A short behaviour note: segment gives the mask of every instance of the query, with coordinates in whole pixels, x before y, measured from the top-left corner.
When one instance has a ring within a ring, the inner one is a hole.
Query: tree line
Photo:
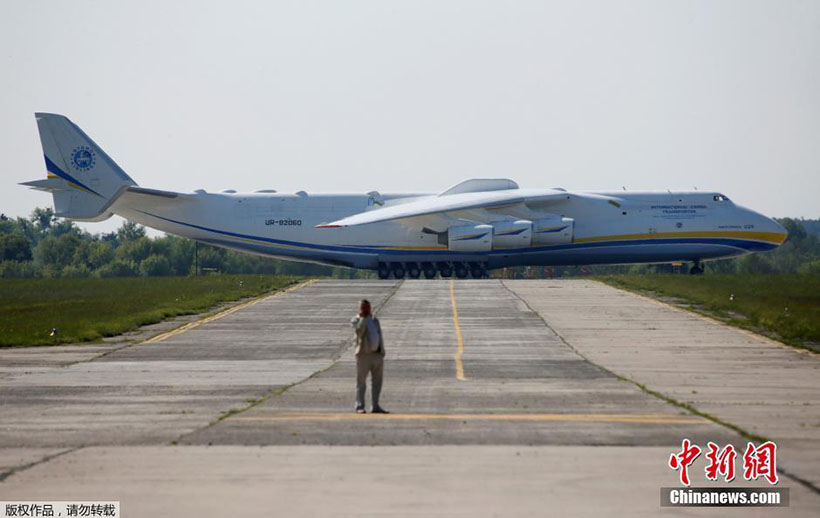
[[[52,208],[36,208],[28,218],[9,218],[0,214],[0,277],[111,277],[144,276],[182,276],[203,273],[270,274],[341,277],[348,278],[370,275],[369,273],[350,269],[282,260],[247,254],[195,242],[189,239],[172,236],[148,238],[144,227],[127,221],[115,232],[92,234],[81,229],[71,221],[55,217]]]

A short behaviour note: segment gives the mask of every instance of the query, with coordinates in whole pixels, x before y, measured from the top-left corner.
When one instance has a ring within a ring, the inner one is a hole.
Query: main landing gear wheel
[[[451,277],[452,273],[452,269],[450,265],[447,263],[439,263],[438,265],[438,269],[440,274],[442,278],[447,278]]]
[[[378,275],[379,279],[388,279],[390,275],[390,271],[385,263],[380,263],[378,267]]]
[[[468,270],[466,266],[462,263],[455,263],[454,268],[455,274],[458,279],[463,279],[467,277],[468,275]]]
[[[470,275],[475,279],[480,279],[484,277],[486,273],[486,267],[481,263],[475,262],[470,264]]]
[[[699,275],[704,273],[704,268],[702,264],[699,260],[695,260],[689,272],[692,275]]]
[[[393,263],[392,267],[392,271],[394,278],[399,279],[403,279],[405,275],[405,270],[404,266],[400,263]]]
[[[421,274],[421,270],[417,263],[407,263],[407,273],[410,278],[414,279],[418,279]]]
[[[427,279],[431,279],[435,278],[437,272],[436,271],[435,266],[429,263],[423,263],[422,266],[424,277]]]

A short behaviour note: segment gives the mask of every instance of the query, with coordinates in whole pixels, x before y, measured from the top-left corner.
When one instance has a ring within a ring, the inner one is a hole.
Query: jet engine
[[[449,250],[463,252],[483,252],[491,250],[493,241],[493,228],[491,225],[481,224],[479,225],[470,225],[450,227],[447,233],[448,242],[447,242]]]
[[[572,242],[574,234],[574,219],[556,215],[543,218],[533,221],[532,236],[532,243],[537,244],[563,244]]]
[[[493,230],[493,238],[492,249],[505,248],[520,248],[530,246],[532,239],[532,234],[533,222],[528,220],[513,220],[509,221],[500,221],[491,223]]]

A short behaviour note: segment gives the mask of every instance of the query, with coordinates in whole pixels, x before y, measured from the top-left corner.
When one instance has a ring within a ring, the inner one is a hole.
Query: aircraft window
[[[721,194],[717,194],[712,198],[716,201],[721,202],[729,201],[728,197],[725,196]]]

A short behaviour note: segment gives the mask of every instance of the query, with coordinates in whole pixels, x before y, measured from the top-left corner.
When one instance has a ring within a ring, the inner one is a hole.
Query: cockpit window
[[[717,194],[713,196],[714,201],[720,202],[724,202],[729,201],[729,198],[721,194]]]

